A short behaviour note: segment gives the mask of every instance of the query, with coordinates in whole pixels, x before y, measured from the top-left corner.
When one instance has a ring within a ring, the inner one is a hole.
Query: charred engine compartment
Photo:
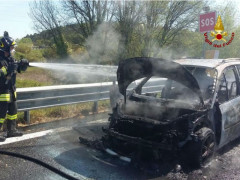
[[[134,102],[123,103],[115,108],[109,118],[110,124],[108,129],[104,129],[104,131],[107,135],[106,137],[109,144],[107,145],[112,149],[117,152],[128,156],[135,152],[140,150],[138,149],[143,149],[151,151],[166,151],[176,153],[180,150],[181,146],[186,143],[193,131],[194,125],[194,119],[198,118],[200,112],[195,110],[191,109],[179,108],[168,106],[160,106],[154,102],[146,103]],[[146,106],[150,109],[147,111],[143,106]]]
[[[143,121],[143,119],[134,118],[133,116],[126,116],[123,118],[113,119],[109,120],[112,121],[110,129],[111,129],[121,134],[127,135],[128,136],[141,138],[145,140],[153,141],[154,142],[169,143],[169,141],[175,142],[183,140],[187,137],[189,125],[188,118],[180,118],[179,120],[173,121],[169,123],[161,123],[155,124],[149,120],[147,123],[147,121]],[[112,117],[110,118],[114,118],[116,117]]]

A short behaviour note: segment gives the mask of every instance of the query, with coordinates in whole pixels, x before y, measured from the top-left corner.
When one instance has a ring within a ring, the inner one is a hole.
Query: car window
[[[195,93],[190,89],[182,84],[173,80],[166,78],[160,78],[152,77],[143,85],[142,89],[143,90],[138,92],[138,93],[143,95],[144,94],[148,96],[153,96],[153,97],[162,99],[167,100],[180,100],[191,103],[198,103],[200,102],[199,98],[196,93]],[[148,87],[150,82],[155,82],[152,84],[152,88],[154,85],[155,89],[154,92],[148,93]],[[195,102],[193,101],[196,100]]]
[[[212,97],[214,91],[216,78],[217,72],[213,69],[209,68],[195,67],[186,67],[195,78],[197,81],[199,85],[204,100],[209,98]]]
[[[234,70],[234,67],[228,67],[230,68],[226,68],[223,73],[220,80],[220,85],[218,93],[218,99],[219,103],[222,103],[228,100],[232,99],[237,96],[237,89],[236,78]]]

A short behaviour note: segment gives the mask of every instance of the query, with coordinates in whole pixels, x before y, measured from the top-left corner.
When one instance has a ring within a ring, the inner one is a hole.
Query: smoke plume
[[[78,55],[80,56],[75,57],[76,61],[84,63],[99,64],[112,64],[113,60],[114,62],[118,56],[118,51],[120,44],[119,44],[121,37],[121,35],[115,31],[112,25],[108,23],[104,23],[100,25],[99,25],[98,29],[94,32],[92,36],[88,37],[86,41],[85,46],[87,50],[83,55]]]

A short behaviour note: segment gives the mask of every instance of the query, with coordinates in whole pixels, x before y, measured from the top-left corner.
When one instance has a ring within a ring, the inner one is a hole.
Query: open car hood
[[[126,100],[126,90],[129,84],[134,81],[141,78],[152,76],[159,76],[164,78],[168,78],[184,85],[190,89],[198,95],[202,104],[203,104],[203,98],[197,81],[191,73],[185,68],[181,65],[175,62],[163,59],[158,58],[140,57],[134,57],[136,58],[132,58],[120,61],[119,64],[117,71],[117,77],[119,89],[120,93],[125,96],[124,97]]]

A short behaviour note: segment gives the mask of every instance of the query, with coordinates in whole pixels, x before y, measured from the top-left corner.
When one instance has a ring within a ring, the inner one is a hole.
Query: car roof
[[[215,67],[219,66],[223,65],[224,67],[229,64],[229,65],[236,64],[240,64],[240,59],[238,58],[229,58],[227,59],[183,59],[173,60],[176,62],[182,65],[191,66],[207,67],[212,68],[217,68]]]

